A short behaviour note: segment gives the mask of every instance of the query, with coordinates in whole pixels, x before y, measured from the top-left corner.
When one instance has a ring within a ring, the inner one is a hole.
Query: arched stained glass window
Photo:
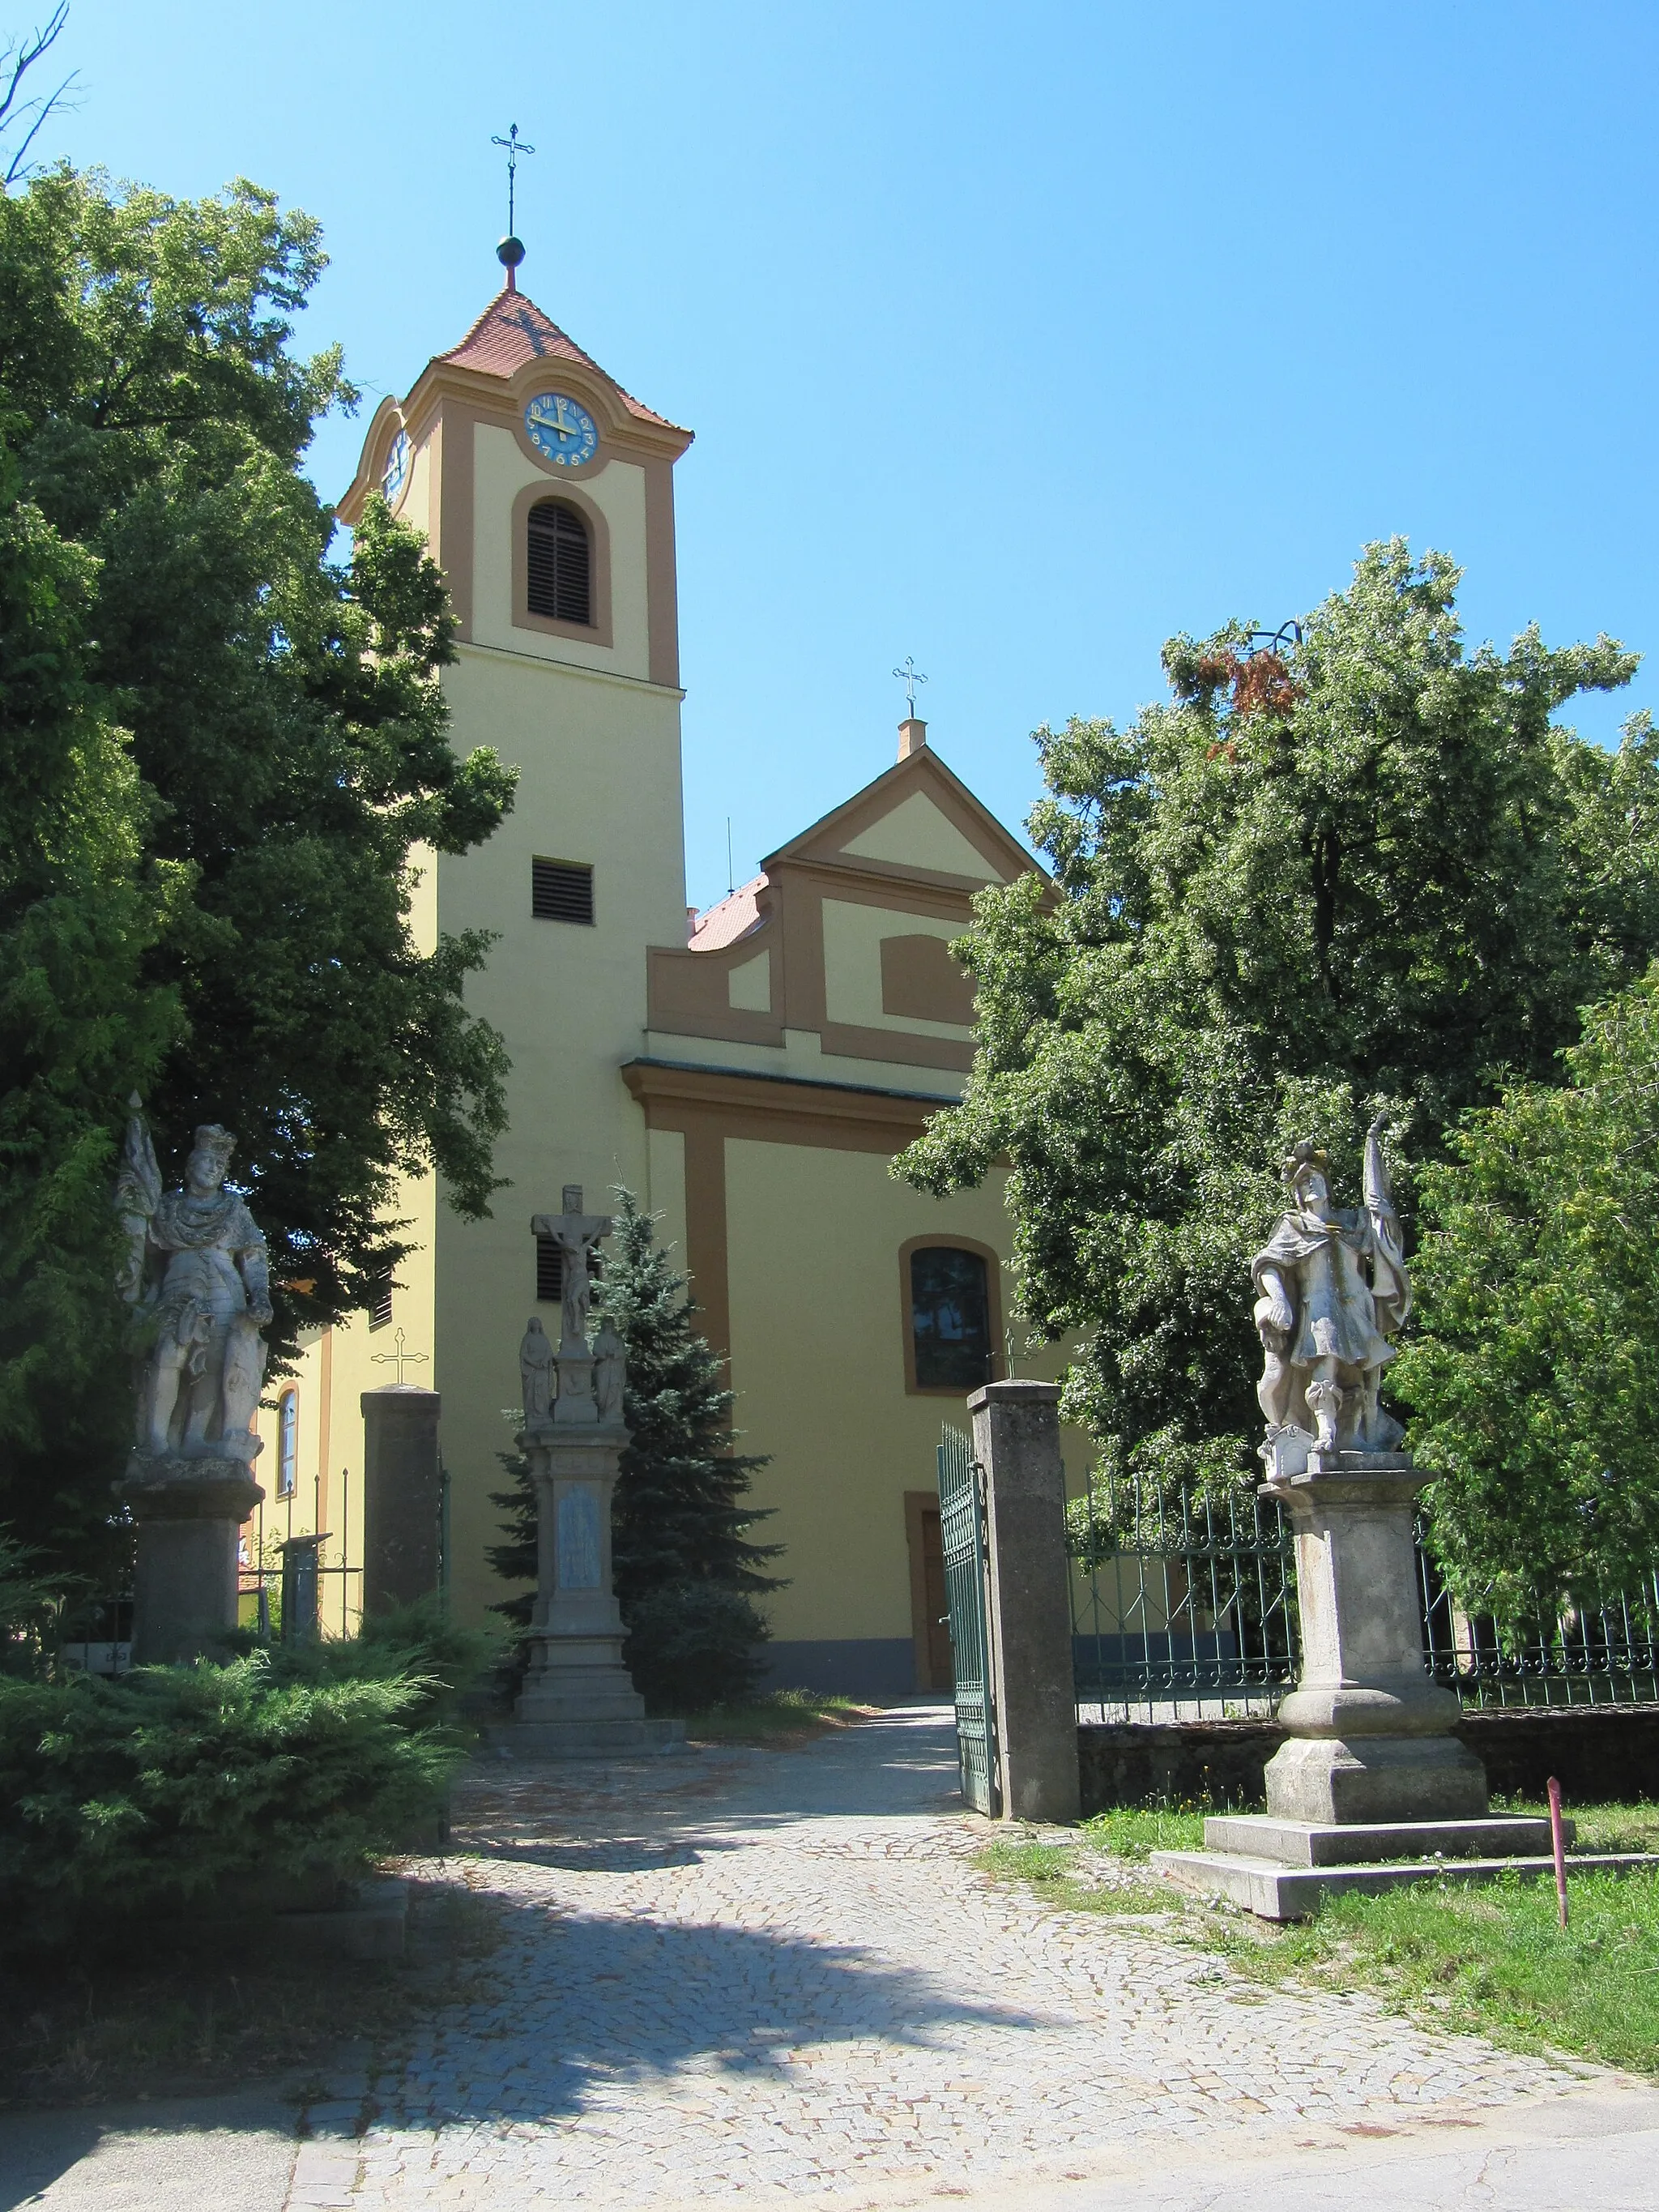
[[[910,1304],[915,1385],[919,1389],[970,1392],[993,1378],[990,1308],[985,1258],[975,1251],[948,1246],[922,1246],[910,1253]]]
[[[286,1498],[295,1494],[297,1479],[297,1447],[298,1443],[297,1391],[289,1389],[280,1398],[278,1411],[277,1496]]]

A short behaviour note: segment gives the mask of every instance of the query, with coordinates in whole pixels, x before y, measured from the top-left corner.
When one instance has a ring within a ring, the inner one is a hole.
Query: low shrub
[[[769,1632],[764,1617],[747,1594],[707,1582],[683,1582],[635,1596],[627,1608],[628,1638],[622,1655],[637,1687],[653,1712],[681,1714],[747,1702],[753,1696],[759,1672],[757,1647]]]
[[[225,1664],[138,1669],[125,1678],[33,1681],[0,1678],[0,1945],[39,1948],[176,1912],[199,1899],[246,1886],[255,1897],[353,1876],[433,1820],[465,1743],[459,1732],[430,1721],[446,1692],[436,1674],[410,1674],[399,1654],[367,1638],[295,1655],[251,1655]]]

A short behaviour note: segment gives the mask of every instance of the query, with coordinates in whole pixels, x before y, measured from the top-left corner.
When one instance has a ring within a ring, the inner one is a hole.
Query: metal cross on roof
[[[534,155],[536,149],[526,142],[521,142],[519,136],[519,127],[515,122],[511,125],[507,137],[492,136],[491,144],[507,149],[509,186],[509,212],[507,229],[509,236],[515,234],[515,185],[517,160],[521,155]]]
[[[400,1326],[394,1334],[394,1350],[387,1353],[371,1355],[372,1364],[396,1364],[396,1383],[401,1388],[404,1381],[404,1370],[406,1365],[428,1363],[428,1355],[407,1353],[404,1349],[405,1333]]]
[[[892,671],[893,677],[905,683],[907,690],[908,717],[912,720],[915,719],[915,686],[930,679],[915,667],[913,656],[907,655],[904,663]]]

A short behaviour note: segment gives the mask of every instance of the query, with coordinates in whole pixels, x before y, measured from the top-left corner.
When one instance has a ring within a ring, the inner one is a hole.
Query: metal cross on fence
[[[515,194],[516,163],[520,155],[533,155],[537,150],[532,144],[520,140],[518,126],[515,122],[509,126],[509,132],[505,137],[499,135],[492,136],[491,144],[507,150],[509,187],[509,212],[507,229],[509,236],[515,234]]]
[[[392,1352],[371,1356],[372,1364],[394,1364],[396,1368],[396,1383],[401,1387],[404,1381],[404,1369],[407,1365],[428,1364],[428,1355],[406,1352],[404,1349],[405,1333],[400,1326],[394,1333],[394,1348]]]
[[[915,690],[917,685],[927,682],[928,677],[915,668],[913,656],[907,655],[904,663],[892,671],[893,677],[905,683],[907,690],[907,712],[908,719],[915,719]]]

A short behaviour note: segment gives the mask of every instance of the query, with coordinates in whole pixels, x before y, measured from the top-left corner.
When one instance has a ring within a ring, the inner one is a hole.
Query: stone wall
[[[1559,1778],[1568,1804],[1659,1797],[1659,1705],[1642,1707],[1468,1712],[1456,1732],[1485,1761],[1492,1794],[1542,1799],[1549,1775]],[[1180,1804],[1249,1807],[1263,1802],[1263,1769],[1285,1737],[1278,1724],[1266,1720],[1082,1726],[1078,1730],[1082,1808],[1085,1817],[1115,1805],[1136,1806],[1159,1800]]]

